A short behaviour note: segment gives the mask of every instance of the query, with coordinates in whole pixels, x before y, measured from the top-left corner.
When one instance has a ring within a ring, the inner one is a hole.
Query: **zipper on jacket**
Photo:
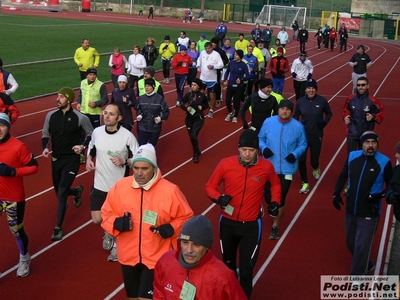
[[[140,263],[142,263],[142,253],[141,249],[142,239],[142,226],[143,204],[143,197],[144,191],[142,187],[141,189],[141,196],[140,213],[140,217],[139,224],[140,222],[139,233],[139,253]]]
[[[357,208],[358,198],[361,182],[367,162],[367,157],[364,162],[363,168],[362,168],[361,172],[357,186],[356,195],[355,194],[354,205],[354,215],[358,214],[357,213]]]
[[[247,183],[248,171],[248,167],[246,167],[246,173],[245,177],[243,190],[241,203],[239,209],[238,215],[237,216],[237,220],[235,221],[239,221],[239,218],[242,206],[243,206],[244,197],[246,192]]]

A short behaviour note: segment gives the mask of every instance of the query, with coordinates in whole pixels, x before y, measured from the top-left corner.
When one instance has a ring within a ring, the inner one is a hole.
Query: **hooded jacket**
[[[111,188],[103,205],[101,210],[103,220],[101,225],[104,230],[116,237],[118,259],[121,264],[133,266],[141,262],[150,269],[154,269],[156,262],[165,252],[177,248],[177,240],[184,222],[193,216],[193,212],[188,203],[185,197],[178,187],[165,179],[161,178],[161,173],[158,168],[153,181],[154,182],[145,188],[138,185],[133,176],[126,177],[120,180]],[[132,230],[128,231],[120,232],[114,228],[114,222],[116,218],[123,216],[125,212],[130,212],[132,221]],[[174,233],[171,237],[164,239],[160,236],[153,233],[150,229],[151,226],[158,227],[164,224],[170,224],[174,229]],[[156,223],[152,225],[146,222],[143,217],[147,211],[156,213]]]
[[[165,253],[157,263],[155,270],[154,287],[153,300],[174,300],[179,298],[184,282],[187,281],[196,287],[196,292],[194,300],[212,299],[219,300],[248,300],[239,283],[233,271],[227,268],[225,264],[214,256],[211,250],[206,253],[197,266],[191,269],[187,269],[182,267],[179,262],[179,256],[182,252],[176,250]]]

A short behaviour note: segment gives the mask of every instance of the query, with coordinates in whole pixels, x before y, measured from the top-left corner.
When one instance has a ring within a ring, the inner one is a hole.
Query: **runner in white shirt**
[[[138,147],[138,143],[133,133],[121,126],[118,122],[122,120],[122,114],[120,108],[115,104],[110,104],[103,110],[103,116],[105,125],[98,127],[93,131],[91,140],[88,147],[88,155],[86,163],[86,168],[87,172],[94,171],[94,181],[93,188],[90,194],[92,219],[95,224],[100,226],[102,221],[101,212],[101,208],[111,187],[120,179],[129,174],[126,170],[129,168],[131,160],[129,156],[136,152]],[[108,258],[109,261],[117,261],[116,246],[114,242],[114,237],[106,233],[103,242],[103,249],[112,251]]]
[[[217,69],[223,68],[224,64],[219,53],[213,50],[211,42],[207,42],[205,45],[205,50],[202,51],[197,61],[198,72],[200,72],[200,78],[207,87],[210,99],[210,110],[208,116],[209,118],[213,118],[214,113],[213,109],[216,101],[216,95],[215,90],[217,83]]]

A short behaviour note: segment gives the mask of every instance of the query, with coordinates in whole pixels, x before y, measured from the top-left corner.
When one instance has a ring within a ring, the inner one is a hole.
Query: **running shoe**
[[[304,194],[308,193],[309,191],[309,184],[307,183],[302,182],[302,185],[300,190],[299,193]]]
[[[51,238],[54,241],[60,241],[63,237],[63,232],[61,228],[56,226],[53,231],[53,234]]]
[[[214,114],[214,113],[211,109],[208,114],[209,119],[210,118],[213,118]]]
[[[226,122],[230,122],[231,120],[231,113],[230,113],[226,116],[225,121]]]
[[[313,177],[318,180],[320,178],[321,174],[321,170],[318,168],[316,169],[314,169],[313,172]]]
[[[30,266],[31,258],[29,254],[27,253],[24,258],[20,258],[19,265],[18,263],[17,276],[20,277],[25,277],[29,275],[30,271]]]
[[[107,259],[107,261],[111,261],[114,262],[118,261],[118,259],[116,247],[113,247],[110,252],[110,254]]]
[[[233,117],[232,120],[233,123],[237,123],[238,122],[237,117]]]
[[[269,239],[271,239],[276,240],[280,238],[279,232],[279,228],[274,226],[271,229]]]
[[[109,251],[111,250],[114,244],[114,236],[106,232],[103,238],[103,243],[102,245],[104,250]]]
[[[82,185],[78,185],[76,188],[77,192],[77,196],[74,196],[74,199],[73,199],[75,207],[77,207],[81,206],[82,202],[82,195],[84,187]]]

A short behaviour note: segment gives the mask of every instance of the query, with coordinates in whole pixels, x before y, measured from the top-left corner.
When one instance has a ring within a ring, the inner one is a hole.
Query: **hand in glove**
[[[290,154],[286,157],[285,158],[286,161],[293,164],[294,163],[296,162],[296,158],[295,157],[292,153]]]
[[[398,193],[399,192],[393,191],[386,196],[386,200],[388,204],[399,204],[400,200],[400,194]]]
[[[307,76],[307,80],[310,80],[312,78],[312,74],[310,72]]]
[[[269,148],[265,148],[263,151],[263,154],[264,158],[268,158],[274,155],[274,154]]]
[[[333,197],[333,204],[336,209],[340,211],[341,209],[341,205],[344,205],[344,203],[341,197],[340,192],[339,193],[335,193]]]
[[[0,176],[7,177],[14,177],[16,174],[16,169],[13,167],[11,167],[4,163],[0,163]]]
[[[115,68],[113,69],[117,68],[117,66],[113,64],[112,67],[113,68]]]
[[[169,224],[164,224],[157,227],[150,227],[150,230],[154,233],[158,233],[161,237],[165,239],[171,237],[174,233],[174,228]]]
[[[163,48],[164,52],[168,47],[168,45],[165,45]]]
[[[274,201],[275,202],[270,203],[268,206],[268,212],[271,217],[275,217],[278,216],[279,210],[279,205],[278,203]]]
[[[183,64],[182,60],[181,62],[180,60],[178,63],[177,61],[177,66],[182,66]]]
[[[216,204],[218,204],[222,207],[220,208],[224,208],[228,205],[232,198],[232,196],[223,194],[223,195],[220,196],[216,202]]]
[[[123,217],[119,217],[114,220],[114,228],[119,231],[121,232],[128,231],[132,230],[133,225],[132,223],[131,216],[130,212],[125,212]]]
[[[294,71],[292,74],[293,79],[294,77],[295,79],[297,75]]]

